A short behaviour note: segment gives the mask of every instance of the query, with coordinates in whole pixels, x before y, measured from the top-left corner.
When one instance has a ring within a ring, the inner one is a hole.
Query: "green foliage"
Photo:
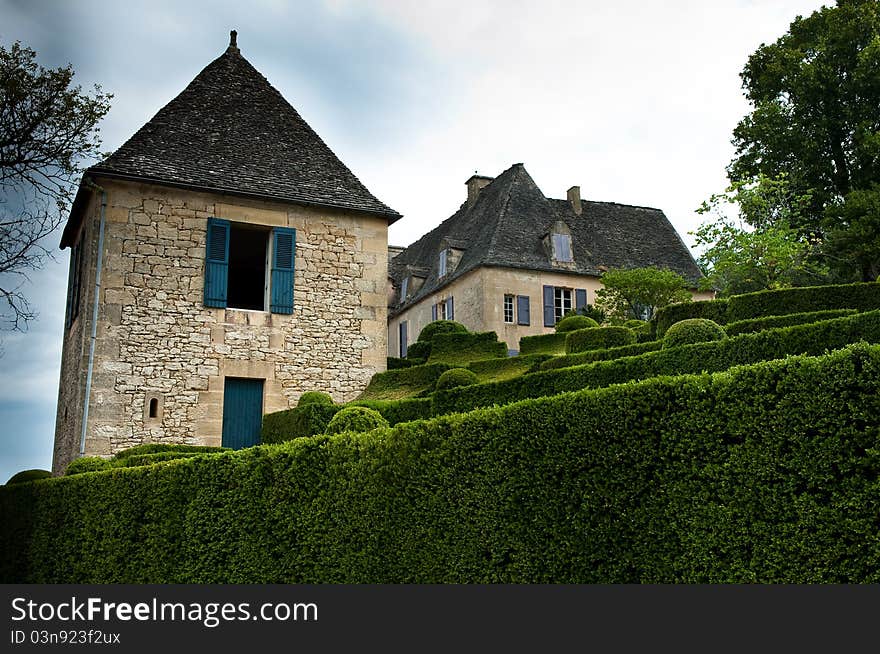
[[[556,333],[568,332],[576,330],[586,329],[598,327],[599,325],[596,321],[591,318],[582,315],[574,314],[563,318],[556,324],[555,329]]]
[[[547,354],[533,354],[482,360],[469,363],[467,368],[477,375],[479,383],[490,381],[498,381],[512,378],[522,375],[535,368],[539,364],[552,356]]]
[[[423,360],[404,359],[395,357],[386,357],[386,370],[393,370],[410,367],[423,364]]]
[[[230,448],[207,446],[180,444],[145,443],[122,450],[114,455],[113,460],[120,460],[135,456],[158,453],[211,453],[228,450]]]
[[[333,405],[334,403],[331,396],[327,393],[316,391],[305,391],[299,398],[297,406],[301,407],[312,404],[316,404],[328,406]]]
[[[593,305],[587,304],[576,311],[576,315],[581,315],[595,320],[598,325],[600,325],[606,321],[607,317],[604,311]]]
[[[121,459],[112,461],[113,467],[135,467],[158,464],[166,461],[190,458],[204,455],[212,452],[182,452],[166,451],[164,452],[159,452],[131,455]],[[211,448],[213,452],[220,451],[220,448]]]
[[[854,309],[839,309],[833,310],[799,313],[738,321],[727,324],[724,328],[729,336],[760,331],[765,329],[802,324],[806,324],[853,314],[858,312]]]
[[[691,301],[691,295],[687,288],[687,282],[681,275],[669,270],[652,267],[629,269],[612,269],[604,273],[601,279],[603,287],[597,294],[597,307],[610,318],[621,320],[646,317],[651,318],[658,309],[672,303]]]
[[[6,485],[10,485],[27,482],[39,479],[49,478],[53,475],[50,471],[39,469],[31,469],[27,470],[21,471],[13,475],[6,483]]]
[[[569,332],[566,341],[566,354],[574,354],[590,350],[603,349],[631,345],[636,342],[636,335],[632,330],[621,326],[606,326]]]
[[[453,368],[444,372],[439,378],[436,385],[436,389],[446,389],[463,386],[466,386],[478,383],[478,376],[473,372],[464,368]]]
[[[336,434],[344,432],[365,432],[380,428],[387,428],[390,424],[378,411],[364,406],[348,406],[336,413],[330,421],[326,429],[326,434]]]
[[[725,330],[715,322],[704,318],[694,318],[680,321],[674,324],[666,331],[663,341],[663,348],[672,348],[684,345],[722,340],[728,336]]]
[[[820,286],[786,289],[733,296],[729,299],[726,323],[767,316],[835,309],[848,309],[871,310],[880,308],[880,283],[858,283],[856,284]]]
[[[113,467],[111,461],[98,457],[80,457],[72,461],[66,468],[65,475],[68,476],[77,475],[88,472],[107,470]]]
[[[740,335],[719,341],[695,344],[649,352],[644,354],[555,370],[541,371],[503,382],[479,384],[463,388],[435,392],[432,398],[434,415],[467,411],[476,408],[590,388],[597,388],[657,376],[723,371],[733,366],[755,363],[796,354],[815,355],[863,340],[870,343],[880,343],[880,310],[811,324],[765,330],[757,333]]]
[[[789,225],[798,222],[801,212],[806,210],[810,201],[809,192],[796,197],[790,190],[786,176],[782,174],[772,179],[761,175],[756,182],[735,182],[725,193],[713,196],[698,209],[699,214],[715,213],[715,218],[703,223],[695,233],[695,247],[704,249],[697,262],[707,277],[700,283],[704,289],[717,289],[721,297],[756,291],[827,282],[828,270],[817,258],[818,243]],[[733,219],[726,215],[722,205],[737,205],[740,219]],[[751,224],[750,229],[744,226],[743,221]]]
[[[565,354],[565,345],[567,333],[554,333],[522,337],[519,343],[519,351],[521,355],[541,354],[558,355]]]
[[[35,316],[17,280],[26,279],[30,270],[40,268],[48,252],[41,243],[66,219],[73,189],[85,163],[100,156],[99,122],[109,110],[111,95],[102,93],[99,85],[89,94],[73,84],[74,71],[71,66],[55,69],[46,69],[36,63],[36,52],[17,41],[8,48],[0,46],[0,205],[0,328],[22,329]]]
[[[495,331],[479,333],[461,333],[451,332],[435,334],[432,338],[430,355],[428,362],[432,364],[440,363],[458,367],[466,365],[473,361],[503,357],[508,353],[506,343],[498,340]]]
[[[552,357],[540,364],[537,370],[547,370],[570,367],[599,361],[603,361],[638,355],[661,349],[664,341],[658,340],[611,348],[591,350],[569,355]]]
[[[407,352],[406,359],[413,361],[422,361],[423,364],[429,358],[431,350],[431,341],[417,341],[407,346]],[[445,333],[443,332],[435,332],[438,333]]]
[[[468,333],[467,329],[463,324],[450,320],[437,320],[427,324],[420,333],[417,341],[422,342],[429,342],[433,341],[435,336],[439,334],[456,333]]]
[[[740,368],[722,374],[667,378],[565,395],[398,426],[392,430],[330,438],[323,436],[186,460],[173,465],[116,470],[112,475],[86,475],[0,488],[0,580],[6,583],[265,583],[878,583],[877,504],[878,398],[880,394],[880,348],[859,346],[817,358],[800,357]]]
[[[410,398],[398,400],[358,400],[349,404],[349,406],[364,406],[376,410],[392,425],[409,421],[428,418],[431,416],[432,405],[430,397],[423,398]]]
[[[424,365],[414,366],[403,369],[392,370],[375,374],[366,388],[358,399],[369,400],[391,400],[415,396],[432,391],[437,380],[442,373],[451,367],[445,363],[431,363]]]
[[[795,193],[812,193],[810,205],[793,227],[805,235],[829,233],[834,247],[828,260],[846,278],[854,274],[866,281],[875,279],[880,269],[880,250],[877,239],[878,215],[872,212],[862,213],[864,200],[858,191],[875,192],[880,178],[880,127],[877,108],[880,104],[880,17],[876,1],[849,1],[822,8],[805,18],[797,18],[776,42],[762,45],[749,59],[741,74],[745,91],[753,110],[739,122],[732,135],[737,154],[727,170],[732,181],[751,181],[762,175],[773,177],[787,171]],[[861,235],[872,235],[868,243],[859,242]],[[867,220],[852,219],[850,211]]]
[[[673,304],[659,310],[652,321],[656,326],[656,336],[661,339],[670,326],[682,320],[694,318],[703,318],[711,320],[719,324],[725,324],[727,320],[727,299],[703,301]]]
[[[307,404],[291,409],[267,414],[263,416],[261,432],[261,442],[265,444],[279,443],[294,439],[301,438],[323,433],[332,418],[343,407],[335,405]]]

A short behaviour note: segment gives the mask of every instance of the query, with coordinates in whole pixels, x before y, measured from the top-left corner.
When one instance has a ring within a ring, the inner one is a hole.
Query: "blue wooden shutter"
[[[437,319],[437,312],[438,314],[437,304],[432,304],[431,309],[432,321],[436,321]]]
[[[454,308],[453,297],[449,297],[446,301],[446,306],[447,320],[454,320]]]
[[[587,306],[587,293],[586,289],[576,289],[575,294],[576,298],[575,303],[575,309],[579,311]]]
[[[296,230],[289,228],[274,228],[273,233],[273,260],[271,278],[271,313],[292,314],[294,302],[294,277]]]
[[[227,301],[229,248],[229,240],[230,226],[229,221],[209,217],[207,226],[205,276],[204,287],[204,302],[207,307],[226,307]]]
[[[551,327],[555,326],[554,293],[554,287],[545,285],[543,290],[544,327]]]
[[[530,305],[529,296],[517,295],[517,324],[526,326],[530,325]]]
[[[399,352],[400,358],[405,358],[407,355],[408,346],[407,339],[407,321],[402,321],[399,325]]]

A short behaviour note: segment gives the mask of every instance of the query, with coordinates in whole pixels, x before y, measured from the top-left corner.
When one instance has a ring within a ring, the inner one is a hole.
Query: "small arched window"
[[[148,417],[151,418],[158,418],[158,398],[151,398],[149,402]]]

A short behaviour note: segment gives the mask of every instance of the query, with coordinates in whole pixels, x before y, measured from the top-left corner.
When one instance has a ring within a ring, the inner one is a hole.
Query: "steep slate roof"
[[[233,41],[225,52],[203,69],[183,91],[166,105],[113,154],[87,171],[95,175],[156,183],[194,189],[365,212],[386,217],[392,222],[400,218],[399,214],[373,196],[271,84],[240,53]],[[69,236],[67,228],[61,243]]]
[[[398,285],[413,267],[430,266],[430,273],[420,289],[404,304],[398,305],[391,314],[397,313],[479,266],[488,266],[600,276],[603,268],[663,267],[678,272],[694,285],[702,275],[686,246],[661,210],[606,202],[582,201],[582,214],[576,214],[568,200],[547,199],[521,164],[515,164],[482,189],[471,207],[465,202],[456,213],[407,248],[390,262],[391,276]],[[553,265],[543,239],[558,221],[565,222],[571,233],[574,264]],[[438,255],[444,243],[468,243],[456,268],[442,279],[438,279]]]

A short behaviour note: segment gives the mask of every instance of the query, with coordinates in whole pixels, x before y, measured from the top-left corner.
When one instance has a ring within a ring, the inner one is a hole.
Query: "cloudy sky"
[[[389,230],[391,244],[407,245],[454,212],[465,198],[464,182],[473,172],[493,176],[521,161],[547,197],[565,197],[566,188],[578,183],[584,198],[662,208],[688,244],[699,219],[693,209],[725,185],[724,170],[732,155],[731,130],[747,110],[738,75],[751,51],[783,34],[796,15],[807,15],[824,4],[816,0],[615,1],[581,0],[349,0],[213,2],[86,0],[0,0],[0,41],[6,48],[16,39],[38,51],[40,64],[50,67],[72,64],[83,87],[98,83],[115,95],[110,113],[101,125],[105,151],[117,148],[227,47],[229,29],[236,29],[242,54],[278,89],[376,196],[405,216]],[[0,484],[19,469],[51,467],[68,251],[33,276],[29,291],[40,314],[27,333],[2,333],[4,354],[0,358]]]

